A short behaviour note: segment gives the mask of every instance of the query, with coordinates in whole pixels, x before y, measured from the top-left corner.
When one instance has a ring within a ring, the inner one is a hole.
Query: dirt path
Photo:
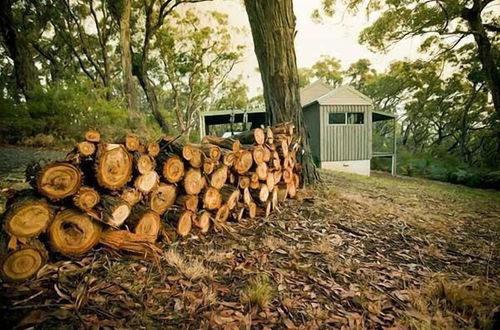
[[[499,288],[500,192],[475,189],[418,179],[395,178],[376,175],[370,178],[322,171],[323,182],[315,187],[302,191],[299,198],[289,202],[269,218],[260,218],[222,226],[209,235],[194,234],[185,240],[166,235],[161,243],[165,252],[159,266],[130,255],[119,255],[100,247],[81,260],[64,260],[42,268],[37,279],[19,285],[4,283],[1,291],[6,304],[1,307],[8,326],[24,320],[25,324],[35,324],[44,319],[46,327],[64,326],[75,328],[93,327],[150,328],[315,328],[376,329],[395,326],[403,329],[494,328],[499,320],[500,293]]]

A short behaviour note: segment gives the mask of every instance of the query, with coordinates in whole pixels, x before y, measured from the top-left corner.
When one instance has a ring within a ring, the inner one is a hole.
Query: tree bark
[[[301,161],[303,165],[303,175],[305,183],[314,183],[319,177],[314,165],[310,148],[308,133],[303,118],[303,114],[300,102],[299,82],[294,45],[295,27],[295,17],[293,11],[292,0],[277,0],[273,1],[263,0],[244,0],[251,27],[255,50],[259,65],[264,89],[264,95],[268,120],[272,124],[281,122],[292,121],[297,129],[297,134],[301,137],[303,150]]]
[[[16,25],[14,21],[12,10],[13,0],[0,1],[0,32],[7,51],[9,56],[13,60],[14,66],[14,72],[17,88],[27,101],[30,99],[31,94],[40,84],[37,74],[37,71],[32,54],[31,47],[27,38],[28,33],[18,33],[16,29]]]
[[[119,14],[118,20],[120,32],[121,60],[123,75],[123,89],[127,102],[129,113],[128,112],[129,122],[133,125],[137,119],[138,115],[137,95],[134,84],[134,80],[132,72],[132,56],[131,45],[130,24],[131,4],[131,0],[122,0],[121,12]]]
[[[480,0],[474,0],[473,8],[464,8],[462,14],[462,18],[466,20],[468,23],[475,40],[478,51],[478,56],[482,66],[482,70],[489,90],[491,94],[497,117],[500,117],[500,71],[498,65],[495,61],[492,46],[482,21],[481,13],[485,6],[488,2]]]

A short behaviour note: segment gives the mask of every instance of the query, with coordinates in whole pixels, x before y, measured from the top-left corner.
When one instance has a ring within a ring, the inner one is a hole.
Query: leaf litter
[[[494,328],[499,318],[500,295],[499,290],[500,194],[421,180],[394,178],[381,175],[369,178],[322,172],[322,182],[315,187],[303,190],[297,199],[289,201],[276,213],[267,218],[247,219],[227,225],[212,235],[197,234],[183,240],[169,238],[163,240],[160,261],[152,262],[135,255],[120,255],[107,248],[96,249],[79,260],[54,262],[43,267],[34,279],[20,283],[2,283],[2,322],[6,327],[73,328],[216,328],[225,329],[258,328],[339,328],[343,329],[382,328],[414,329],[429,328]]]

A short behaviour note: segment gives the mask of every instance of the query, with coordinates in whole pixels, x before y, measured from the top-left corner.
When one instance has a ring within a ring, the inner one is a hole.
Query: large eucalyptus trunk
[[[24,96],[26,100],[29,100],[31,94],[40,84],[37,74],[37,69],[34,62],[32,48],[27,38],[28,33],[18,33],[14,20],[12,10],[13,0],[2,0],[0,3],[0,32],[9,57],[12,59],[14,66],[14,73],[17,90]]]
[[[304,123],[302,110],[300,102],[299,82],[294,45],[295,27],[295,17],[293,11],[292,0],[244,0],[253,36],[255,51],[258,61],[264,89],[264,95],[268,120],[272,124],[281,122],[292,121],[297,129],[297,133],[301,138],[304,151],[300,156],[303,167],[303,175],[305,183],[313,183],[318,177],[313,161],[309,143],[309,137]]]
[[[479,0],[474,0],[473,8],[465,8],[462,13],[462,18],[467,21],[474,38],[478,51],[478,57],[481,63],[484,76],[491,94],[495,110],[498,117],[500,117],[500,75],[499,66],[494,57],[494,51],[482,21],[481,14],[484,8],[488,2]]]
[[[134,84],[132,70],[132,60],[131,45],[130,26],[131,0],[123,0],[123,7],[121,15],[119,19],[120,34],[121,52],[121,60],[123,73],[124,87],[124,93],[126,97],[129,113],[129,120],[133,123],[137,118],[137,113],[138,109],[137,102],[137,96]]]

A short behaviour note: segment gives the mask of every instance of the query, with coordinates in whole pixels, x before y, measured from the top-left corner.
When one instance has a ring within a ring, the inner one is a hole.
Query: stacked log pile
[[[68,257],[80,257],[99,243],[111,249],[124,250],[153,258],[159,250],[155,244],[160,234],[187,236],[193,231],[208,233],[211,227],[221,228],[230,220],[238,221],[245,217],[267,216],[288,197],[294,198],[299,185],[301,169],[295,158],[301,141],[294,136],[294,126],[288,122],[264,129],[257,128],[229,138],[206,136],[200,144],[182,144],[175,138],[166,136],[148,145],[130,133],[119,143],[103,142],[98,131],[90,130],[85,134],[85,141],[78,143],[64,160],[44,164],[40,163],[29,165],[25,174],[33,189],[17,192],[7,203],[3,220],[9,251],[2,259],[2,276],[9,280],[23,280],[32,277],[49,258],[49,252]]]

